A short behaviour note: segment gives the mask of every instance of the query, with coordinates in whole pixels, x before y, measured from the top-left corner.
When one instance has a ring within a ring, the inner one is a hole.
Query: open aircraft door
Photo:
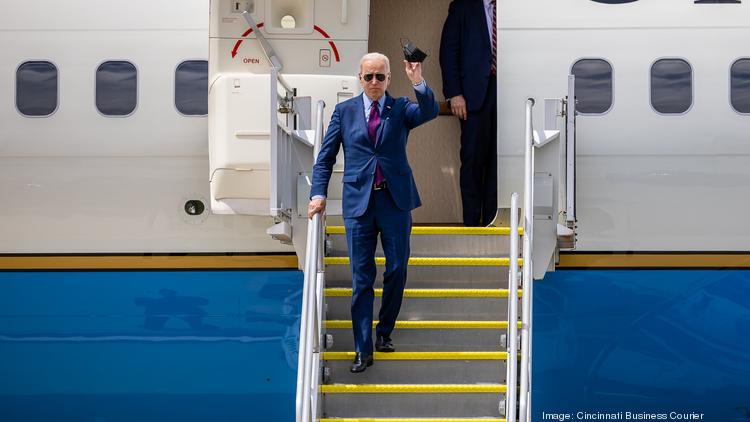
[[[346,0],[212,0],[210,19],[209,73],[209,145],[211,210],[217,214],[233,214],[274,217],[277,221],[288,220],[298,215],[298,198],[308,194],[298,191],[298,178],[309,172],[312,164],[311,130],[317,126],[317,115],[311,108],[321,100],[325,102],[324,126],[328,122],[335,105],[358,94],[360,89],[357,79],[359,60],[367,51],[369,2],[350,2]]]

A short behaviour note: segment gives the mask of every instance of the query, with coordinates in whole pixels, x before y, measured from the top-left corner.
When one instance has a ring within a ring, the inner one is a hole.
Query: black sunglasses
[[[368,73],[370,74],[366,74],[362,75],[362,79],[366,82],[370,82],[374,78],[378,79],[377,80],[377,81],[382,82],[386,79],[386,75],[381,73]]]

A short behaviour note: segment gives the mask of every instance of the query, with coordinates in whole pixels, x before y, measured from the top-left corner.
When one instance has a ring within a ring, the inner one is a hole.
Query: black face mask
[[[402,46],[404,53],[405,59],[409,62],[423,62],[427,57],[427,55],[417,47],[413,43],[407,39],[402,40]]]
[[[386,75],[381,73],[368,73],[370,74],[366,74],[362,75],[363,80],[366,82],[370,82],[373,78],[377,79],[377,81],[381,82],[385,81],[386,77]]]

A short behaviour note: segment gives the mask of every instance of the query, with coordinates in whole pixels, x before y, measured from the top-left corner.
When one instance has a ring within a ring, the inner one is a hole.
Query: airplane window
[[[681,114],[687,112],[692,105],[693,100],[692,85],[692,69],[689,63],[681,59],[661,59],[654,63],[651,70],[651,102],[654,109],[658,112],[664,114]]]
[[[175,76],[175,105],[179,112],[184,115],[195,116],[203,116],[207,115],[208,109],[208,61],[184,61],[177,68]]]
[[[746,113],[750,114],[750,59],[740,59],[733,64],[731,70],[731,102],[734,109],[741,113]]]
[[[134,112],[137,102],[137,70],[133,64],[125,61],[108,61],[100,65],[97,70],[96,77],[96,107],[104,116],[127,116]]]
[[[579,112],[585,114],[602,114],[608,111],[612,107],[613,101],[613,71],[611,66],[607,61],[600,59],[583,59],[574,64],[571,71],[576,78],[575,83],[576,97],[578,101],[576,107]]]
[[[18,67],[16,74],[16,106],[20,113],[26,116],[49,116],[57,109],[58,103],[58,72],[56,66],[49,62],[43,61],[30,61],[22,64]]]

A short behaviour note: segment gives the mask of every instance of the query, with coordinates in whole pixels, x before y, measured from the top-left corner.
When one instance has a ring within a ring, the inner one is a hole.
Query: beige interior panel
[[[400,44],[400,38],[408,38],[429,55],[424,64],[424,77],[437,96],[438,101],[444,101],[439,60],[439,50],[442,27],[446,17],[450,0],[377,0],[371,2],[369,50],[383,53],[391,59],[393,79],[389,91],[394,96],[408,96],[413,99],[414,95],[403,69],[403,55]],[[462,219],[459,179],[460,161],[459,157],[460,139],[460,129],[458,119],[452,116],[441,116],[413,131],[409,137],[408,152],[409,158],[424,206],[413,212],[414,223],[460,223]]]

